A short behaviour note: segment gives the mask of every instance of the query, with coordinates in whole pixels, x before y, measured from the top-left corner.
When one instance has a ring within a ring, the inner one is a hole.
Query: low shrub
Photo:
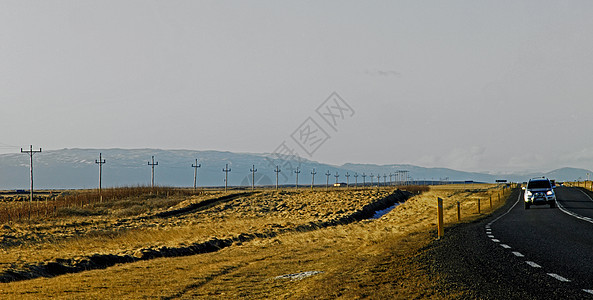
[[[104,213],[104,211],[100,210],[96,210],[87,208],[75,207],[61,207],[56,209],[56,214],[61,217],[83,216],[87,216],[100,215]]]

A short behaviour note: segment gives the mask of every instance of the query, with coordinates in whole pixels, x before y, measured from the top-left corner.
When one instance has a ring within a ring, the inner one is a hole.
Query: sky
[[[339,165],[346,163],[405,164],[494,173],[525,171],[548,171],[562,167],[593,168],[593,142],[589,115],[593,107],[593,1],[166,1],[55,1],[1,0],[0,9],[0,153],[13,153],[28,145],[46,150],[68,148],[149,148],[203,150],[261,153],[287,152],[310,160]]]

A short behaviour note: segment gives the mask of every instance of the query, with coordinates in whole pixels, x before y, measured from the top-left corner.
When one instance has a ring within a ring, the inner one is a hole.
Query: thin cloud
[[[366,69],[365,74],[372,77],[400,77],[403,75],[399,72],[394,70],[367,70]]]

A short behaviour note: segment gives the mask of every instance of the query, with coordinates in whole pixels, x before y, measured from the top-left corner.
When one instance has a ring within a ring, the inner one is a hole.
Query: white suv
[[[554,191],[554,187],[551,181],[545,177],[543,178],[538,178],[530,179],[526,186],[522,189],[524,189],[524,208],[529,209],[531,205],[548,205],[553,209],[556,205],[556,196]]]

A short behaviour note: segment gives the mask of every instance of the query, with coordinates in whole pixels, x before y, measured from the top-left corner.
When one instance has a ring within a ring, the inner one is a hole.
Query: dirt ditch
[[[153,246],[137,249],[128,249],[115,254],[94,254],[34,263],[32,262],[19,265],[14,264],[0,273],[0,282],[8,282],[32,279],[42,277],[51,277],[69,273],[75,273],[95,269],[102,269],[119,264],[152,259],[162,257],[172,257],[193,255],[219,251],[234,244],[247,242],[257,239],[273,238],[281,234],[293,232],[303,232],[316,230],[332,226],[343,225],[371,218],[376,212],[390,207],[397,203],[404,202],[414,194],[406,191],[397,190],[389,195],[371,202],[351,213],[324,221],[309,222],[292,227],[276,227],[253,233],[243,233],[227,238],[219,238],[213,237],[206,241],[172,247],[162,246]],[[251,195],[253,193],[241,193],[216,198],[180,208],[158,213],[152,217],[164,218],[178,216],[225,203],[234,199]]]
[[[254,193],[249,192],[245,193],[241,193],[228,195],[217,198],[212,199],[189,205],[178,209],[170,210],[155,214],[155,217],[164,218],[181,215],[200,210],[204,210],[216,205],[224,203],[240,197],[245,197],[253,195]]]

